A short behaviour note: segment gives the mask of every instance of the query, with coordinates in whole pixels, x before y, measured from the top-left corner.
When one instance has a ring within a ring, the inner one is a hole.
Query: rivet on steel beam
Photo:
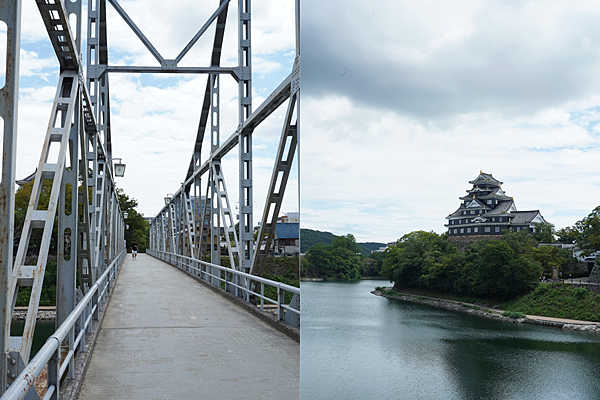
[[[15,365],[16,364],[16,360],[11,358],[10,360],[12,365]]]
[[[10,375],[11,379],[13,379],[13,381],[16,377],[16,376],[14,373]]]

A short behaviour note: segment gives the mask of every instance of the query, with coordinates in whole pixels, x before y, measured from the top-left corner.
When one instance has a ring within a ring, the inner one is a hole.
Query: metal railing
[[[118,270],[123,261],[127,250],[123,250],[97,280],[87,293],[52,336],[48,338],[45,344],[23,370],[1,398],[2,399],[24,399],[33,386],[36,379],[46,365],[48,366],[47,379],[47,391],[43,399],[57,398],[56,393],[61,379],[68,367],[70,380],[74,378],[75,363],[75,353],[78,346],[80,351],[85,351],[85,333],[92,333],[92,320],[98,320],[99,311],[106,302]],[[61,344],[68,336],[69,352],[60,366],[61,352]],[[76,338],[76,324],[79,330]]]
[[[229,291],[237,292],[238,297],[243,298],[246,302],[250,302],[251,294],[260,300],[260,309],[264,310],[265,302],[277,305],[277,316],[279,320],[283,320],[299,328],[300,312],[300,288],[252,275],[226,267],[221,266],[189,257],[155,250],[147,249],[147,254],[179,268],[196,276],[213,285]],[[265,285],[273,287],[277,290],[277,300],[265,296]],[[285,292],[294,294],[289,304],[285,304]],[[256,291],[259,283],[261,292]]]

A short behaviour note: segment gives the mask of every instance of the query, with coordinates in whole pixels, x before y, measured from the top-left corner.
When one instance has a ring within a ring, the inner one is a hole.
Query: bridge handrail
[[[170,264],[170,260],[167,261],[166,257],[174,257],[194,263],[201,264],[207,267],[210,267],[234,276],[238,276],[246,279],[246,282],[254,281],[277,288],[278,300],[273,300],[267,297],[262,293],[263,289],[261,284],[261,293],[254,292],[248,287],[239,285],[232,281],[230,281],[206,271],[190,265],[185,265],[185,267],[193,269],[205,275],[207,275],[227,284],[235,287],[249,294],[253,294],[261,299],[261,310],[264,309],[264,301],[278,305],[278,319],[283,320],[284,316],[282,309],[296,314],[300,316],[300,310],[284,304],[284,297],[282,291],[289,292],[300,296],[300,288],[235,270],[231,268],[218,265],[186,256],[152,249],[146,249],[147,253],[156,257]],[[248,302],[248,296],[245,296],[245,300]],[[182,266],[177,265],[178,268],[183,269]]]
[[[99,304],[104,303],[104,297],[115,278],[116,271],[126,255],[125,248],[115,259],[89,290],[86,295],[53,334],[49,337],[44,345],[27,365],[0,399],[24,399],[28,392],[33,386],[36,379],[50,360],[60,348],[62,341],[70,334],[73,339],[75,324],[89,306],[89,314],[80,328],[80,332],[76,339],[70,341],[68,354],[58,372],[58,383],[61,378],[74,355],[75,349],[81,340],[92,320],[92,316],[98,310]],[[49,399],[57,389],[55,385],[49,385],[46,394],[43,399]],[[52,374],[48,373],[48,378]]]

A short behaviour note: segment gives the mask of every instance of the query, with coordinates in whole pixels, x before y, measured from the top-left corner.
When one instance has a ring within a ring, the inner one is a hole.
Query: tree
[[[465,272],[466,284],[465,289],[469,292],[484,297],[492,297],[502,299],[508,299],[515,296],[525,290],[538,284],[538,279],[542,272],[541,266],[533,260],[530,254],[531,250],[526,246],[515,246],[514,239],[512,244],[502,238],[483,241],[471,246],[470,253],[467,257]]]
[[[322,277],[339,280],[356,280],[361,278],[360,271],[364,268],[360,251],[353,236],[349,235],[337,237],[333,240],[331,245],[315,244],[307,252],[306,259],[310,265],[306,267],[307,274],[313,277]]]
[[[600,206],[598,206],[586,217],[581,220],[576,222],[575,227],[578,233],[577,238],[578,247],[583,250],[585,250],[585,253],[590,254],[600,249]]]
[[[568,244],[572,244],[576,242],[579,234],[578,230],[573,227],[566,227],[556,231],[557,241],[561,243]]]
[[[555,232],[554,225],[547,223],[535,223],[535,231],[533,236],[538,242],[543,243],[551,243],[555,242]]]
[[[432,256],[432,252],[447,253],[452,246],[444,235],[439,235],[435,232],[415,231],[405,235],[397,241],[396,245],[390,247],[388,251],[382,267],[382,275],[398,286],[419,286],[421,276],[423,273],[424,260],[428,257]]]
[[[125,229],[125,235],[126,245],[129,250],[131,246],[131,242],[135,240],[137,242],[140,252],[145,252],[148,245],[148,239],[149,227],[148,223],[141,214],[139,214],[135,208],[139,205],[136,199],[130,197],[124,193],[123,189],[117,188],[116,190],[121,212],[129,214],[125,220],[125,224],[129,226],[129,227]]]
[[[555,269],[557,270],[567,263],[567,259],[563,257],[561,253],[559,248],[554,246],[541,246],[533,250],[533,258],[536,262],[540,264],[544,272],[550,272]]]
[[[339,236],[333,239],[331,243],[332,248],[344,248],[356,254],[361,252],[360,246],[358,246],[354,237],[352,234],[348,234],[344,236]]]

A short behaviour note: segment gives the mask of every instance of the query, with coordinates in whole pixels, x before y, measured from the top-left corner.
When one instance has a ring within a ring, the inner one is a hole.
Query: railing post
[[[282,288],[278,286],[277,288],[278,294],[278,317],[279,321],[284,319],[284,311],[283,307],[281,307],[284,302],[285,296],[285,292]]]
[[[69,333],[69,341],[68,346],[69,352],[73,352],[75,351],[74,343],[75,341],[75,325],[73,325],[70,330]],[[74,379],[74,371],[75,367],[74,358],[74,353],[69,362],[69,379]]]
[[[264,282],[261,282],[261,311],[265,310],[264,309]]]
[[[99,297],[98,299],[99,293],[99,287],[95,292],[92,297],[92,303],[91,305],[92,309],[95,307],[92,318],[94,320],[98,320],[99,318]]]
[[[58,400],[59,386],[60,385],[59,378],[60,359],[61,347],[61,343],[55,338],[51,338],[51,340],[57,340],[57,348],[56,350],[48,362],[47,367],[47,389],[54,385],[54,391],[50,398],[52,400]]]

